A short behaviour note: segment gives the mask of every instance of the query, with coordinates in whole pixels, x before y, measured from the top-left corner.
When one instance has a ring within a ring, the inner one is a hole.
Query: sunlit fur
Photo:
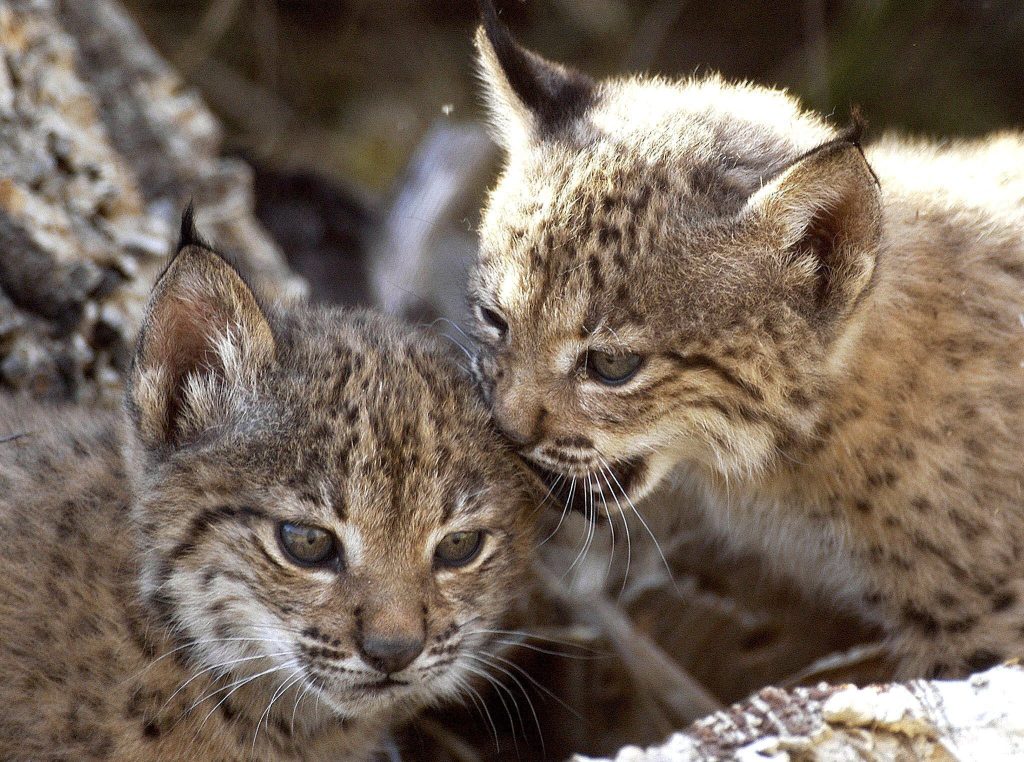
[[[683,490],[682,511],[697,505],[726,539],[762,550],[770,563],[868,614],[888,628],[905,674],[961,672],[1024,651],[1024,492],[1021,473],[1024,437],[1024,137],[1015,133],[939,145],[888,137],[860,148],[860,128],[841,133],[783,92],[709,76],[676,82],[644,77],[595,81],[583,95],[575,75],[576,115],[553,124],[521,103],[486,32],[477,34],[487,98],[507,159],[483,215],[480,256],[469,285],[480,352],[474,364],[499,426],[539,468],[569,483],[617,493],[604,510],[626,509],[668,477]],[[585,372],[587,350],[635,352],[648,358],[632,381],[604,386]],[[564,71],[531,53],[524,59],[505,39],[499,48],[551,91]],[[507,334],[487,320],[482,306],[503,317]],[[501,28],[489,21],[490,36],[503,41]],[[533,87],[520,69],[518,88]]]
[[[0,443],[0,562],[4,592],[0,599],[0,757],[7,759],[363,759],[377,748],[385,732],[420,708],[464,693],[495,649],[495,631],[517,592],[531,544],[519,467],[491,426],[467,379],[435,339],[371,314],[310,307],[262,308],[228,264],[209,251],[191,245],[179,254],[154,292],[127,394],[130,417],[33,408],[26,403],[3,403],[0,435],[28,432],[23,438]],[[289,561],[276,536],[281,521],[315,525],[335,533],[344,551],[344,568],[308,569]],[[363,655],[363,638],[396,634],[423,636],[424,649],[409,665],[389,675],[399,686],[372,688],[386,678]],[[482,553],[464,568],[441,568],[434,563],[434,549],[447,533],[461,530],[487,532]]]

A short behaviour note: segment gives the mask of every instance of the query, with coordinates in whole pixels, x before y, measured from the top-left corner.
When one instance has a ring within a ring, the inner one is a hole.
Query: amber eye
[[[481,320],[487,325],[497,331],[502,338],[506,336],[509,328],[506,320],[497,312],[489,307],[479,306],[478,310]]]
[[[286,554],[297,565],[308,567],[328,566],[340,562],[336,537],[329,531],[313,526],[283,522],[279,527],[279,540]]]
[[[484,533],[480,531],[453,532],[444,537],[438,545],[435,552],[435,559],[439,565],[451,568],[464,566],[472,561],[479,553],[483,546]]]
[[[587,355],[586,363],[588,374],[594,379],[607,385],[616,385],[626,382],[636,374],[642,363],[644,357],[633,353],[612,353],[597,351],[590,351]]]

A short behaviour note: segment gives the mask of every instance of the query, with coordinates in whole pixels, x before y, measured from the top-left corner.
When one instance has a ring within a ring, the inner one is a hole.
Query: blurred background
[[[471,40],[477,13],[474,0],[126,0],[152,43],[201,94],[226,127],[226,152],[246,158],[255,170],[256,213],[320,300],[379,306],[425,322],[462,318],[463,274],[475,251],[474,231],[480,204],[501,160],[482,127]],[[721,552],[668,491],[645,503],[651,531],[634,519],[629,555],[620,524],[617,552],[607,525],[594,531],[574,514],[545,546],[536,600],[517,616],[523,644],[495,674],[502,687],[479,684],[480,700],[425,717],[395,741],[395,758],[432,760],[563,759],[571,752],[610,753],[625,743],[653,743],[714,706],[736,701],[767,684],[788,686],[820,680],[884,680],[887,667],[874,644],[879,635],[821,601],[807,600],[785,582],[769,576],[757,559]],[[503,0],[503,16],[522,42],[547,56],[599,75],[641,72],[682,75],[717,70],[730,77],[785,87],[842,124],[852,104],[860,105],[874,135],[889,129],[950,139],[1024,125],[1024,4],[1018,1],[777,0],[769,4],[680,0]],[[578,563],[570,563],[589,537],[591,549]]]
[[[457,306],[446,304],[459,292],[431,286],[423,293],[388,297],[375,279],[390,278],[391,289],[423,290],[424,267],[441,267],[452,283],[453,264],[466,259],[459,233],[471,232],[475,211],[494,169],[494,154],[458,129],[479,123],[480,113],[471,40],[477,13],[475,0],[128,0],[127,4],[159,51],[197,88],[227,127],[227,149],[246,156],[257,167],[259,213],[299,271],[312,274],[315,295],[342,301],[384,300],[391,307],[447,314]],[[888,128],[936,136],[974,135],[1024,123],[1024,5],[1017,0],[777,0],[771,3],[697,2],[690,0],[505,0],[497,5],[521,41],[550,57],[601,75],[642,71],[682,76],[716,69],[730,77],[789,88],[810,106],[843,121],[852,103],[860,105],[875,135]],[[424,204],[434,217],[412,235],[389,227],[388,214],[424,216]],[[425,200],[416,184],[438,186],[438,172],[458,187]],[[387,273],[375,275],[366,259],[370,246],[382,252]],[[440,216],[457,225],[439,233]],[[400,244],[405,270],[392,261]],[[425,260],[418,268],[407,267],[419,255]]]

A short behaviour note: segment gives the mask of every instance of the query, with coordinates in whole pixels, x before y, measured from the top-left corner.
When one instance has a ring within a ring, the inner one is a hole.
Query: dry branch
[[[721,704],[702,686],[652,641],[636,629],[622,610],[612,604],[600,593],[585,595],[571,593],[565,589],[558,577],[538,565],[537,572],[547,590],[580,619],[591,624],[603,632],[614,647],[625,668],[659,700],[677,722],[683,723],[721,708]]]

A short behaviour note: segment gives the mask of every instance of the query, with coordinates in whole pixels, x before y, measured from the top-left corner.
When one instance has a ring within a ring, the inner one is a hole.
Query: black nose
[[[412,663],[423,650],[424,642],[422,638],[388,638],[371,636],[364,639],[361,650],[363,658],[372,666],[381,672],[389,674],[400,671]]]

